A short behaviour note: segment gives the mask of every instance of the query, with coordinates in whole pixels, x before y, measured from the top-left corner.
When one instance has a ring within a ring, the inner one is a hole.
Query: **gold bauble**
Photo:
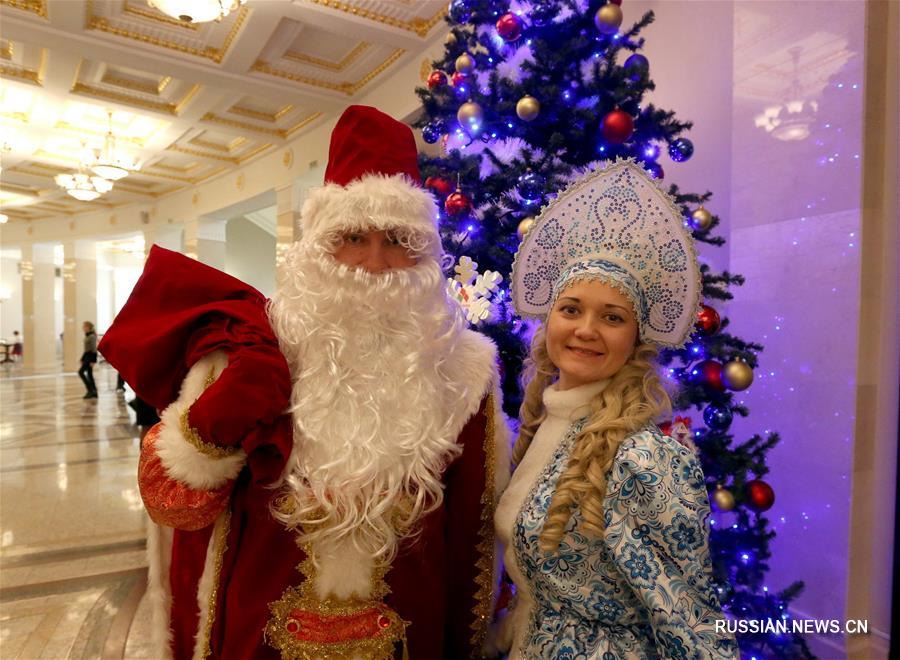
[[[718,486],[712,495],[712,501],[717,510],[722,511],[732,511],[735,507],[735,499],[733,494],[727,489],[721,486]]]
[[[747,363],[739,360],[733,360],[724,365],[722,373],[722,378],[723,382],[728,389],[734,391],[741,391],[746,389],[753,383],[753,370]]]
[[[456,35],[452,32],[449,32],[445,39],[445,44],[449,46],[455,45],[457,43],[457,39]]]
[[[527,233],[532,229],[535,223],[535,218],[530,216],[525,218],[518,224],[517,229],[517,233],[520,239],[524,238]]]
[[[467,53],[463,53],[455,60],[455,70],[460,73],[467,74],[473,70],[475,63],[473,58]]]
[[[594,20],[596,26],[599,31],[604,34],[615,34],[623,20],[623,14],[621,8],[617,5],[610,3],[606,3],[596,12]]]
[[[691,220],[691,227],[697,230],[705,230],[710,227],[712,220],[712,214],[701,205],[701,206],[692,213]]]
[[[526,95],[517,102],[516,109],[517,116],[523,120],[529,122],[538,117],[541,107],[540,102],[535,98],[529,95]]]
[[[460,106],[457,115],[458,122],[465,128],[480,125],[484,115],[482,107],[477,103],[470,100]]]

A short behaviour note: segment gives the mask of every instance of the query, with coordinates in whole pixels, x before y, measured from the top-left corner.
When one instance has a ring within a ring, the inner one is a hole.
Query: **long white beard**
[[[295,377],[292,395],[294,447],[285,481],[288,507],[276,513],[285,524],[300,531],[301,539],[322,546],[351,542],[360,553],[389,561],[401,540],[424,514],[441,504],[442,496],[441,473],[459,451],[454,434],[459,422],[454,412],[466,395],[466,384],[450,378],[450,364],[464,327],[461,315],[446,295],[444,275],[434,258],[424,255],[415,267],[374,275],[338,264],[318,246],[299,242],[286,254],[288,278],[274,298],[268,314]]]

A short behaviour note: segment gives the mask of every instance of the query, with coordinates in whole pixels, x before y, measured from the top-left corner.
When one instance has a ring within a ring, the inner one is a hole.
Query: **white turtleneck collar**
[[[556,417],[571,423],[590,413],[589,402],[606,387],[611,379],[604,379],[565,390],[558,390],[558,383],[553,384],[545,389],[543,395],[543,401],[548,417]]]

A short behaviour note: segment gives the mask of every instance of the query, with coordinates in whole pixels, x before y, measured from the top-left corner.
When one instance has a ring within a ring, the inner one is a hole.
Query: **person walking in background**
[[[12,361],[17,362],[21,361],[23,356],[23,345],[21,336],[18,330],[13,332],[14,338],[11,353]]]
[[[85,385],[87,391],[83,399],[92,399],[98,397],[96,386],[93,375],[93,366],[97,361],[97,336],[92,322],[86,321],[82,324],[85,335],[84,342],[84,351],[81,357],[81,366],[78,371],[79,376]]]

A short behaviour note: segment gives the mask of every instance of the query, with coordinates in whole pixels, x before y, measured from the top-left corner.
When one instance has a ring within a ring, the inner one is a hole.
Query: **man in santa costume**
[[[154,246],[134,292],[99,347],[143,399],[163,411],[160,424],[146,436],[138,469],[141,493],[151,517],[149,591],[159,652],[179,658],[462,658],[479,656],[491,611],[496,572],[492,520],[495,497],[505,484],[508,442],[497,389],[496,350],[490,341],[466,328],[460,312],[446,292],[434,200],[421,187],[411,129],[371,107],[348,107],[333,131],[324,187],[313,191],[301,210],[302,237],[285,253],[284,278],[272,302],[238,280],[181,255]]]

